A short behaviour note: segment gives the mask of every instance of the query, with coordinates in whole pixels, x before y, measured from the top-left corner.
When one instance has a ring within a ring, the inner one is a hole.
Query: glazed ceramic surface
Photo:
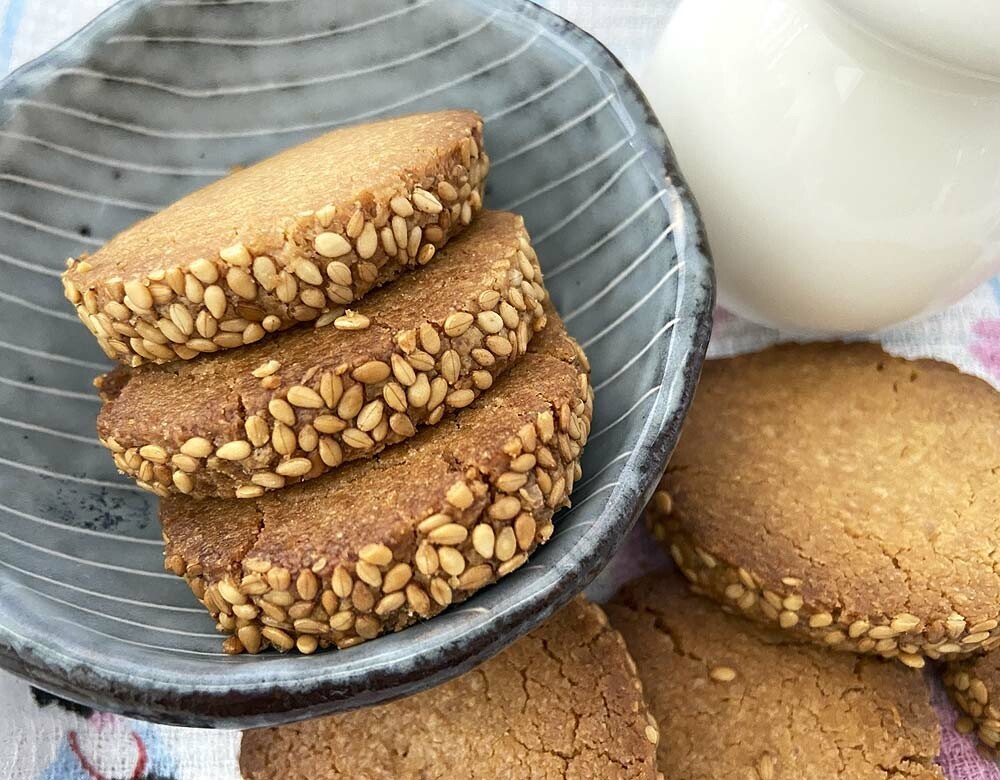
[[[261,725],[367,705],[425,688],[469,669],[536,625],[583,588],[610,558],[660,474],[691,396],[709,334],[714,282],[697,218],[659,128],[628,75],[598,43],[556,16],[520,0],[375,0],[331,3],[327,0],[129,0],[111,10],[70,41],[11,76],[0,92],[0,665],[71,699],[148,718],[193,725],[240,726]],[[335,127],[394,114],[469,105],[486,117],[486,142],[493,161],[487,205],[524,212],[556,304],[591,358],[597,399],[593,428],[571,509],[558,516],[554,537],[519,571],[431,621],[347,650],[301,655],[224,656],[212,622],[181,580],[164,571],[155,499],[118,474],[94,435],[98,401],[90,381],[108,365],[62,295],[58,276],[67,256],[98,247],[117,231],[230,170]]]

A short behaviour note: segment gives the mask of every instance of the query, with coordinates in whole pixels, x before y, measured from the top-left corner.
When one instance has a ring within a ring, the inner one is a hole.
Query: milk
[[[953,29],[948,35],[969,44],[965,49],[935,35],[933,27],[912,24],[894,38],[893,5],[902,16],[911,4],[861,2],[861,8],[877,8],[868,18],[853,8],[854,0],[685,0],[663,36],[641,83],[667,132],[682,169],[701,207],[717,268],[721,304],[755,321],[803,332],[845,332],[871,330],[943,307],[1000,269],[1000,81],[989,69],[1000,62],[996,47],[974,47],[969,28],[991,41],[1000,41],[1000,13],[986,13],[982,25]]]

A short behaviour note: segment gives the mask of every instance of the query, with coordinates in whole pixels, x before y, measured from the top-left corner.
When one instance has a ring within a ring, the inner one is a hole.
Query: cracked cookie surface
[[[1000,643],[1000,569],[994,545],[1000,531],[1000,395],[984,382],[937,361],[908,361],[893,357],[871,344],[784,345],[752,355],[708,362],[677,448],[646,518],[654,534],[670,551],[683,572],[708,594],[755,619],[771,623],[829,647],[894,657],[911,666],[922,667],[925,657],[949,659]]]
[[[657,730],[651,723],[637,677],[620,635],[610,627],[601,609],[579,597],[542,626],[474,670],[440,686],[396,702],[367,709],[244,734],[239,764],[246,780],[280,777],[319,780],[363,777],[372,780],[431,780],[435,778],[497,778],[547,780],[567,778],[654,779]]]
[[[680,577],[665,571],[630,583],[605,608],[613,627],[620,631],[638,668],[648,705],[659,724],[658,766],[670,780],[715,780],[720,777],[753,780],[904,780],[944,780],[934,761],[939,745],[939,729],[921,674],[879,659],[827,652],[777,631],[722,612],[717,605],[690,592]]]

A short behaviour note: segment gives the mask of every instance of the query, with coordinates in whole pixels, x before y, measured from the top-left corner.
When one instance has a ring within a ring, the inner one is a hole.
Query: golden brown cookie
[[[553,313],[545,330],[533,339],[530,350],[472,405],[371,460],[350,464],[316,480],[246,501],[169,497],[160,503],[168,569],[183,577],[230,638],[226,650],[256,652],[267,646],[311,652],[321,645],[349,646],[433,615],[521,566],[537,545],[550,538],[554,511],[569,503],[569,495],[579,474],[579,458],[590,428],[592,397],[585,358]]]
[[[624,780],[655,777],[655,750],[658,733],[644,703],[635,668],[618,633],[609,626],[603,610],[579,597],[543,625],[476,669],[441,686],[386,705],[243,734],[239,765],[246,780],[334,780],[338,778],[365,778],[369,780],[426,780],[459,778],[557,780],[566,778]]]
[[[993,549],[1000,532],[1000,396],[989,385],[939,362],[895,359],[871,344],[784,345],[753,355],[708,362],[678,447],[646,517],[655,534],[670,550],[683,572],[709,595],[752,616],[829,647],[893,657],[918,668],[927,658],[952,658],[1000,643],[1000,578]]]
[[[157,494],[253,498],[270,490],[313,478],[344,462],[369,457],[386,446],[414,435],[418,427],[437,424],[446,412],[467,406],[525,351],[534,333],[546,324],[541,273],[520,216],[503,212],[486,212],[462,235],[450,242],[435,262],[366,297],[357,310],[318,330],[296,328],[252,346],[188,361],[119,369],[98,381],[105,403],[98,418],[98,438],[113,451],[117,467]]]
[[[65,293],[108,356],[133,366],[146,362],[163,363],[254,343],[268,333],[322,317],[326,312],[347,306],[406,269],[426,264],[448,239],[468,225],[480,207],[489,161],[482,149],[482,120],[475,111],[455,110],[415,115],[337,130],[239,171],[189,195],[119,234],[94,254],[69,260],[63,278]]]
[[[638,669],[649,707],[659,724],[658,766],[667,777],[688,780],[803,780],[807,779],[876,780],[912,778],[944,780],[934,761],[940,743],[939,727],[921,675],[884,660],[834,653],[797,641],[789,635],[724,613],[715,604],[691,593],[679,576],[665,572],[629,583],[606,608],[612,626],[621,632]]]
[[[975,656],[949,663],[944,670],[943,681],[951,697],[965,715],[957,720],[956,729],[961,733],[976,732],[987,754],[994,758],[1000,755],[1000,710],[997,703],[1000,698],[1000,655],[994,652]]]

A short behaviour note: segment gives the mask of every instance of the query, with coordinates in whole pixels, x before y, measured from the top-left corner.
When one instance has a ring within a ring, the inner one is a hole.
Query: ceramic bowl
[[[714,280],[697,213],[678,175],[663,134],[629,75],[596,41],[560,18],[522,0],[374,0],[332,3],[327,0],[128,0],[114,7],[66,43],[12,75],[0,88],[0,597],[0,665],[72,700],[153,720],[203,726],[258,726],[373,704],[441,683],[492,655],[542,621],[586,585],[612,556],[662,470],[693,391],[710,330]],[[212,622],[181,580],[164,571],[155,499],[118,474],[94,436],[98,401],[90,381],[108,365],[62,295],[59,275],[66,257],[99,246],[117,231],[230,170],[340,125],[406,112],[469,106],[483,113],[492,165],[487,205],[524,212],[559,311],[592,360],[597,409],[572,507],[557,518],[554,537],[518,572],[433,620],[347,650],[298,655],[225,656]]]

